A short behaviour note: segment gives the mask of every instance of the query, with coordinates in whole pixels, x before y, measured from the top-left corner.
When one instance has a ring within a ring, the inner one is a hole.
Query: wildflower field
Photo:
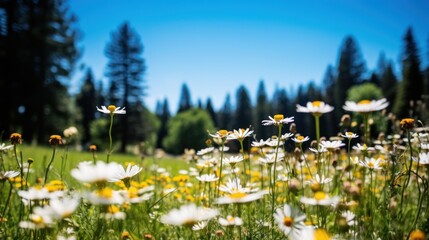
[[[417,119],[398,119],[392,133],[373,133],[373,117],[384,118],[379,113],[390,104],[384,99],[345,103],[343,108],[351,114],[344,117],[339,136],[320,136],[320,118],[332,111],[333,107],[321,101],[310,102],[305,106],[297,105],[296,112],[308,113],[308,117],[314,119],[316,139],[301,135],[295,131],[294,117],[275,114],[260,123],[267,128],[274,128],[278,134],[268,139],[257,139],[250,128],[220,130],[207,133],[207,148],[185,151],[185,159],[169,160],[148,157],[143,161],[124,160],[114,153],[111,129],[114,118],[126,113],[125,109],[113,106],[96,108],[110,117],[109,148],[105,154],[97,151],[96,146],[90,146],[91,154],[82,155],[78,162],[68,161],[67,139],[74,135],[74,129],[69,129],[62,135],[54,135],[48,140],[51,146],[50,155],[42,161],[30,151],[25,153],[22,143],[24,137],[19,133],[12,133],[8,141],[0,144],[0,239],[305,239],[425,239],[429,228],[429,152],[429,136],[424,125]],[[242,149],[237,153],[229,152],[228,142],[237,141]],[[351,123],[356,116],[363,120],[363,128],[353,127]],[[250,142],[250,148],[245,148],[245,142]],[[293,148],[285,148],[289,143]]]

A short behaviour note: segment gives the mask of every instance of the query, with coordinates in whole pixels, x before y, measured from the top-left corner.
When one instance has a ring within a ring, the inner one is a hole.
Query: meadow
[[[314,119],[316,139],[311,139],[295,131],[294,117],[276,113],[260,123],[268,128],[275,128],[278,134],[267,139],[256,139],[251,128],[221,130],[207,134],[207,147],[203,149],[187,149],[181,157],[147,156],[143,159],[139,156],[115,153],[111,130],[106,138],[110,147],[106,152],[98,152],[95,146],[90,146],[90,150],[78,151],[71,145],[75,131],[65,131],[63,135],[52,135],[48,141],[52,147],[27,146],[20,133],[13,133],[8,141],[0,144],[0,239],[7,239],[305,239],[425,239],[429,226],[429,153],[429,136],[424,125],[417,119],[408,118],[396,120],[391,133],[373,132],[388,117],[380,113],[388,104],[385,99],[345,103],[344,109],[354,114],[343,117],[342,122],[344,131],[337,136],[320,137],[320,118],[334,109],[321,101],[310,102],[305,106],[297,106],[297,112],[306,113]],[[125,110],[112,106],[99,109],[113,120],[115,115],[126,114]],[[229,152],[229,142],[237,142],[241,151]],[[362,119],[361,128],[354,125],[355,118]],[[245,143],[250,143],[248,150]]]

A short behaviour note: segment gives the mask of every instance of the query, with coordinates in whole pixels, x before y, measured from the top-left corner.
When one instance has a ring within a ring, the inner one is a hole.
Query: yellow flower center
[[[130,187],[128,190],[128,197],[131,198],[137,198],[138,196],[138,192],[137,188],[133,187]]]
[[[241,192],[235,192],[231,194],[230,193],[230,198],[237,199],[239,199],[244,197],[248,194]]]
[[[118,207],[114,205],[110,205],[107,209],[108,212],[114,214],[114,213],[118,213],[119,211],[119,207]]]
[[[368,162],[367,165],[369,168],[374,168],[374,166],[375,166],[373,162]]]
[[[223,129],[222,129],[218,131],[218,133],[220,136],[221,137],[226,137],[228,133],[228,131]]]
[[[410,129],[414,128],[414,119],[412,118],[405,118],[401,120],[400,123],[401,128],[406,129]]]
[[[329,240],[330,238],[327,232],[323,229],[317,228],[319,229],[315,229],[314,234],[314,239],[321,240]]]
[[[274,120],[277,122],[279,122],[284,119],[284,115],[282,114],[278,114],[274,115]]]
[[[113,190],[110,188],[103,188],[103,189],[96,191],[96,194],[101,197],[104,198],[108,199],[112,198],[113,194]]]
[[[320,107],[322,102],[323,101],[313,101],[312,104],[313,107]]]
[[[297,138],[296,139],[300,141],[304,140],[304,137],[302,136],[297,136]]]
[[[371,103],[371,101],[369,100],[362,100],[357,103],[360,105],[366,105]]]
[[[320,191],[319,191],[315,193],[314,198],[315,199],[318,201],[322,200],[326,198],[326,194],[324,192]]]
[[[283,220],[283,224],[288,227],[292,226],[293,222],[293,218],[289,217],[284,217]]]
[[[32,215],[31,220],[32,222],[36,224],[40,224],[43,223],[43,218],[41,216],[37,215]]]
[[[347,132],[346,135],[348,136],[352,136],[353,134],[353,132]]]
[[[50,144],[53,145],[57,145],[62,144],[62,139],[60,135],[51,135],[49,141]]]
[[[110,105],[109,104],[108,109],[112,114],[116,109],[116,106],[114,105]]]
[[[235,220],[235,218],[231,216],[229,216],[228,215],[227,220],[229,223],[233,223]]]

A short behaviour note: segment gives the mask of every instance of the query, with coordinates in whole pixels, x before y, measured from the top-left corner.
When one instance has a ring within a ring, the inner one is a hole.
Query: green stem
[[[109,150],[107,156],[107,163],[109,163],[110,156],[112,152],[112,146],[113,142],[112,139],[112,135],[113,119],[114,115],[112,112],[110,115],[110,119],[109,136]]]
[[[48,177],[49,170],[52,163],[55,157],[56,151],[56,147],[54,144],[53,149],[53,153],[49,163],[48,164],[48,165],[45,172],[44,185],[46,184]]]

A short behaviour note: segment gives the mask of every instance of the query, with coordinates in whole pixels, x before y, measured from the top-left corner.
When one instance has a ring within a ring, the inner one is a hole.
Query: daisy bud
[[[216,236],[220,237],[224,236],[224,232],[221,230],[216,230],[215,232]]]
[[[49,144],[53,146],[58,145],[59,145],[63,144],[62,139],[60,135],[51,135],[49,140]]]
[[[12,145],[22,144],[22,135],[18,133],[12,133],[10,137],[10,141]]]
[[[300,189],[300,185],[301,185],[299,180],[295,179],[291,179],[289,182],[288,186],[290,191],[292,191],[294,193],[298,193]]]
[[[312,140],[310,144],[311,148],[318,149],[317,145],[317,141],[316,140]]]
[[[291,123],[289,129],[290,132],[294,134],[296,134],[296,124],[295,123]]]
[[[296,147],[294,151],[295,159],[299,161],[300,162],[302,162],[301,156],[301,152],[302,153],[300,148]]]
[[[351,118],[349,114],[344,114],[341,118],[341,125],[344,126],[348,126],[350,124],[350,120]]]
[[[34,159],[30,158],[29,157],[27,161],[30,166],[34,161]]]

